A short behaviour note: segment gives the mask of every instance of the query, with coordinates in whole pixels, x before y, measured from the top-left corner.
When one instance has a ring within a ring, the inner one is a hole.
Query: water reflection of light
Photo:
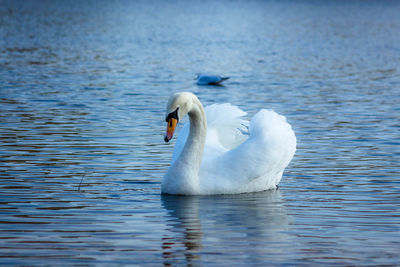
[[[239,259],[251,263],[256,263],[260,260],[265,259],[265,255],[272,254],[279,254],[277,243],[287,243],[289,238],[286,232],[290,220],[279,189],[259,193],[232,195],[210,196],[182,196],[162,195],[162,206],[167,210],[170,217],[166,219],[168,234],[162,240],[163,256],[166,264],[184,263],[189,264],[195,262],[208,255],[217,253],[221,255],[221,259],[228,256],[230,260]],[[268,246],[268,242],[273,242],[275,246]],[[225,249],[230,246],[229,252]]]

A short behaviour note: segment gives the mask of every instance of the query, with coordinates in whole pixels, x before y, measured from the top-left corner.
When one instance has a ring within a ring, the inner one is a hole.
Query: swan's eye
[[[178,121],[179,121],[178,114],[179,107],[177,107],[177,109],[173,112],[169,113],[166,118],[166,122],[170,122],[170,119],[173,118],[177,120]]]

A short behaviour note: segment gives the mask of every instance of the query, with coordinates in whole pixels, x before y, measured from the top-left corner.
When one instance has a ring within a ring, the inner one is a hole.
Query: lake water
[[[400,263],[400,1],[206,1],[0,1],[0,265],[191,265],[201,266],[330,265],[395,265]],[[250,117],[261,108],[273,109],[286,117],[296,133],[298,144],[296,154],[284,173],[279,189],[252,194],[182,197],[160,195],[160,183],[171,159],[174,142],[164,143],[166,100],[176,91],[193,91],[205,105],[227,101],[248,112]],[[193,79],[200,72],[231,76],[223,87],[196,86]]]

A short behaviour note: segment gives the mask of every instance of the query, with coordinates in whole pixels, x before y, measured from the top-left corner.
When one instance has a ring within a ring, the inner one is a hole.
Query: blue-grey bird
[[[210,75],[200,74],[196,76],[197,82],[197,84],[200,85],[218,85],[225,80],[229,79],[229,77],[222,77],[218,75]]]

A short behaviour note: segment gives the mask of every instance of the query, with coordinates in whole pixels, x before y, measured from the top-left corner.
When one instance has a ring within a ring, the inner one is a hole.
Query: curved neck
[[[184,147],[177,161],[183,163],[189,167],[194,172],[198,173],[202,159],[202,158],[206,136],[207,124],[204,108],[200,102],[197,98],[193,100],[192,108],[189,110],[188,114],[190,121],[190,128],[189,135],[186,142]]]
[[[171,165],[163,179],[162,186],[162,191],[165,193],[180,194],[197,194],[199,187],[199,172],[205,143],[207,126],[205,113],[202,105],[197,97],[193,97],[188,114],[190,121],[190,127],[189,134],[186,140],[184,147],[175,162]]]

